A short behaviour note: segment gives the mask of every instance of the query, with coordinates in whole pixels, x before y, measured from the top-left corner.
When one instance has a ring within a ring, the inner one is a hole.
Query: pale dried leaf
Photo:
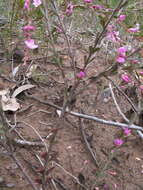
[[[7,89],[3,90],[0,91],[0,96],[8,94],[9,90]]]
[[[29,84],[21,86],[20,87],[16,89],[12,95],[13,99],[14,98],[19,94],[24,91],[32,88],[36,86],[34,85]]]
[[[20,104],[17,102],[15,98],[11,98],[6,96],[7,95],[2,95],[1,103],[2,105],[2,110],[5,111],[16,111],[20,108]]]
[[[60,110],[56,110],[57,113],[60,118],[61,116],[62,111]]]

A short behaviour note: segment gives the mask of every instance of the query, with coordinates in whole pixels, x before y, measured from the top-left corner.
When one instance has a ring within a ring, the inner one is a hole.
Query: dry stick
[[[117,109],[119,113],[126,122],[130,125],[130,122],[123,112],[121,110],[117,102],[112,88],[111,83],[109,83],[109,86],[113,100]],[[143,139],[143,133],[139,130],[137,130],[138,135],[142,138],[140,139]]]
[[[11,155],[10,155],[13,160],[14,160],[16,164],[20,169],[27,180],[34,190],[38,190],[36,186],[35,185],[32,180],[25,171],[21,164],[14,154],[12,152]]]
[[[82,121],[80,117],[79,119],[79,127],[81,135],[87,150],[88,151],[90,156],[92,160],[96,167],[97,166],[99,169],[99,164],[96,157],[95,153],[93,153],[92,148],[91,149],[90,145],[87,140],[84,130],[82,125]]]
[[[46,174],[49,161],[50,157],[49,153],[50,153],[51,150],[56,136],[58,131],[56,131],[53,133],[53,137],[52,135],[51,139],[49,143],[49,146],[47,152],[47,154],[44,164],[43,168],[44,166],[44,173],[42,175],[42,190],[46,190]]]
[[[106,77],[109,81],[113,82],[112,83],[116,88],[126,99],[130,104],[132,107],[135,113],[136,112],[138,115],[138,110],[134,104],[128,96],[121,90],[118,86],[111,78],[106,76],[105,79]]]
[[[61,181],[57,179],[53,179],[54,182],[58,184],[61,189],[66,190],[71,190],[65,186]]]
[[[19,121],[17,122],[22,123],[29,127],[33,129],[33,130],[42,142],[48,152],[48,147],[46,142],[45,141],[41,136],[37,130],[32,126],[29,124],[23,121]],[[34,143],[35,143],[35,142],[34,141]]]
[[[55,181],[52,179],[51,178],[51,182],[55,190],[59,190],[56,185]]]
[[[54,166],[55,165],[61,169],[67,174],[74,179],[75,179],[76,182],[85,189],[87,190],[87,187],[84,185],[80,183],[79,179],[66,170],[66,169],[59,164],[54,161],[52,162]]]
[[[24,148],[35,147],[45,147],[43,143],[37,142],[31,142],[31,141],[16,139],[16,138],[12,140],[12,144],[17,146],[20,147]]]
[[[74,116],[79,117],[86,119],[93,120],[102,124],[104,124],[117,127],[128,128],[136,130],[140,130],[143,131],[143,128],[140,126],[133,124],[130,126],[124,123],[116,122],[108,120],[106,120],[99,118],[95,116],[88,115],[76,112],[70,111],[66,111],[66,113],[67,113]],[[43,104],[53,107],[57,109],[62,110],[63,108],[56,105],[52,103],[46,102],[36,97],[30,95],[26,96],[28,97],[37,101],[38,101]]]
[[[115,95],[113,91],[111,83],[109,83],[109,88],[111,92],[112,97],[115,105],[117,109],[117,110],[124,120],[128,123],[129,123],[129,121],[125,115],[121,110],[116,100]]]
[[[29,105],[24,108],[17,111],[17,113],[22,113],[26,111],[32,107],[34,105],[32,104]]]
[[[38,110],[33,112],[24,118],[32,117],[31,116],[35,115],[35,114],[40,112],[48,114],[52,114],[52,112],[49,112],[45,110],[41,109]]]

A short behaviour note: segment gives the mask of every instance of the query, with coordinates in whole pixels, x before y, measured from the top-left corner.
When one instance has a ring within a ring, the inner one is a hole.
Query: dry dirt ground
[[[33,79],[29,79],[30,83],[35,85],[35,88],[28,90],[26,94],[22,92],[17,98],[23,111],[14,113],[8,112],[6,116],[11,124],[16,123],[16,131],[26,140],[32,142],[42,142],[36,133],[38,132],[42,138],[51,148],[49,152],[47,166],[48,170],[47,179],[47,190],[80,190],[84,189],[93,190],[143,190],[143,143],[139,138],[136,133],[132,131],[132,134],[124,140],[124,144],[118,148],[114,148],[113,140],[121,134],[121,129],[116,127],[104,125],[91,120],[81,119],[66,113],[64,119],[59,117],[56,108],[46,104],[46,102],[52,103],[61,106],[62,104],[63,86],[63,82],[56,66],[45,62],[45,60],[41,60],[37,62],[40,66],[37,76],[41,72],[49,74],[41,77],[34,76]],[[72,109],[74,112],[82,112],[89,115],[97,116],[104,119],[117,121],[121,122],[121,118],[118,113],[111,97],[106,100],[101,94],[102,86],[108,85],[107,81],[102,79],[98,85],[93,83],[88,90],[79,95],[75,104]],[[19,168],[6,150],[0,146],[0,190],[4,190],[8,189],[15,190],[33,190],[27,181]],[[13,144],[13,153],[16,157],[24,170],[32,179],[39,190],[42,186],[38,183],[42,177],[42,175],[39,170],[42,168],[42,163],[44,163],[43,154],[46,151],[44,147],[40,148],[35,146],[26,146],[20,147]],[[97,74],[103,67],[99,61],[94,61],[88,70],[87,75]],[[125,99],[118,93],[117,98],[118,102],[124,112],[128,111],[130,107]],[[0,82],[0,88],[5,89],[9,87],[13,90],[15,88],[15,83],[9,82],[1,77]],[[2,65],[1,74],[5,74],[5,76],[10,77],[10,67],[7,65]],[[10,133],[15,138],[20,138],[14,130]],[[72,73],[66,68],[67,75]],[[89,149],[93,152],[94,160]],[[69,60],[65,55],[65,62]],[[89,146],[85,143],[86,138]],[[81,58],[78,55],[79,63]],[[85,80],[81,86],[87,82]],[[82,136],[84,131],[85,138]],[[69,78],[69,86],[71,82]],[[35,97],[38,99],[33,99]]]

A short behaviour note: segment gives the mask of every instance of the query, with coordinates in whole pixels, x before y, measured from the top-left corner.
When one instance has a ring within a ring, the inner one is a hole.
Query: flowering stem
[[[65,27],[60,17],[57,5],[56,6],[55,1],[51,0],[51,2],[54,8],[55,12],[56,16],[57,15],[60,25],[60,26],[65,37],[68,48],[68,50],[69,56],[71,60],[71,64],[74,71],[74,80],[76,78],[75,67],[75,62],[74,57],[71,50],[71,44],[67,34],[66,33]]]
[[[124,2],[124,0],[120,0],[119,4],[117,6],[114,10],[112,14],[106,23],[102,31],[98,34],[97,35],[96,39],[95,40],[93,48],[95,49],[99,43],[105,32],[109,24],[113,18],[117,11],[119,11],[119,9],[125,5],[127,5],[125,4],[129,1],[127,0]],[[90,52],[86,60],[85,59],[85,64],[84,64],[86,68],[88,65],[93,59],[91,58],[93,54]]]

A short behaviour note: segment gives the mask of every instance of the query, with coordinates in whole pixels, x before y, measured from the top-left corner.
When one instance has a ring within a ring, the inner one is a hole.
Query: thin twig
[[[85,189],[87,189],[87,187],[85,185],[81,184],[77,177],[76,177],[69,172],[59,164],[54,161],[52,162],[54,166],[55,165],[59,167],[61,169],[67,174],[71,177],[81,186]]]
[[[54,182],[58,184],[61,189],[66,190],[71,190],[65,186],[61,181],[57,179],[53,179]]]
[[[31,117],[31,116],[35,115],[35,114],[40,112],[48,114],[52,114],[52,112],[49,112],[45,110],[41,109],[40,109],[36,111],[31,113],[27,116],[25,118]]]
[[[119,113],[128,124],[131,125],[132,123],[130,121],[121,110],[117,102],[112,88],[111,83],[109,83],[109,86],[113,100]],[[139,130],[137,130],[138,135],[142,138],[140,139],[143,139],[143,133]],[[136,113],[135,112],[135,114],[136,114]]]
[[[138,115],[138,110],[134,104],[128,96],[121,90],[118,86],[110,77],[106,77],[108,80],[112,82],[112,83],[116,88],[126,99],[130,104],[132,107],[135,113],[136,112]]]
[[[45,159],[44,166],[43,165],[44,169],[44,173],[42,175],[42,190],[46,190],[46,174],[48,165],[50,158],[50,152],[52,149],[54,142],[56,136],[58,131],[55,131],[52,136],[50,140],[48,150],[47,151],[47,155]]]
[[[121,110],[117,102],[112,88],[111,83],[109,83],[109,86],[113,100],[116,107],[119,113],[126,122],[129,123],[129,121],[125,115]]]
[[[82,121],[79,117],[79,129],[83,140],[87,150],[92,160],[96,167],[97,166],[99,169],[99,164],[96,157],[95,153],[93,153],[92,149],[89,144],[86,137],[85,133],[83,129],[82,122]]]
[[[43,139],[39,133],[34,127],[27,123],[23,121],[19,121],[17,122],[22,123],[31,128],[32,128],[37,135],[38,136],[45,147],[48,152],[48,146],[44,139]]]
[[[59,190],[58,189],[54,180],[52,179],[51,178],[51,182],[55,190]]]
[[[10,154],[12,155],[10,155],[13,160],[14,160],[16,164],[20,169],[27,180],[34,190],[38,190],[38,189],[35,185],[30,177],[25,171],[25,169],[24,169],[19,161],[13,153]]]

